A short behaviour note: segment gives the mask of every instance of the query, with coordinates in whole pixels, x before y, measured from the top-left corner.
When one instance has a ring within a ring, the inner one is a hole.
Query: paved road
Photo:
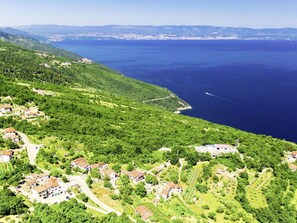
[[[121,215],[122,213],[116,210],[99,200],[89,187],[86,182],[87,177],[83,175],[78,176],[66,175],[67,179],[70,181],[69,184],[74,185],[76,184],[80,186],[82,191],[94,202],[100,207],[100,209],[84,203],[87,207],[92,209],[106,214],[107,213],[114,212],[118,215]],[[30,143],[29,139],[28,138],[24,133],[18,132],[20,136],[21,136],[28,153],[29,160],[31,165],[34,165],[41,170],[46,173],[49,173],[49,171],[39,168],[36,164],[36,159],[39,149],[38,150],[38,145]],[[129,218],[134,221],[136,221],[132,218]]]
[[[37,156],[38,150],[39,152],[38,148],[38,145],[34,144],[31,144],[29,140],[28,141],[28,137],[23,133],[19,132],[17,133],[21,136],[23,143],[24,141],[24,146],[26,147],[29,159],[30,164],[32,165],[36,165],[36,160],[35,160]]]
[[[100,207],[105,210],[109,213],[111,212],[115,212],[117,215],[121,215],[122,213],[118,211],[117,211],[111,207],[107,205],[98,199],[94,193],[91,190],[88,186],[86,182],[86,178],[88,177],[81,175],[83,176],[77,176],[67,175],[67,179],[72,183],[74,183],[80,186],[83,193],[84,193],[94,202]]]

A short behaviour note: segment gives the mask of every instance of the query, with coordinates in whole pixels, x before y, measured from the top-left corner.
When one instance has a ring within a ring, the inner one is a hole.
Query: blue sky
[[[53,24],[76,25],[107,25],[111,24],[130,25],[209,25],[241,27],[253,27],[257,28],[268,27],[297,27],[297,0],[46,0],[0,0],[0,26],[10,26],[36,24]]]

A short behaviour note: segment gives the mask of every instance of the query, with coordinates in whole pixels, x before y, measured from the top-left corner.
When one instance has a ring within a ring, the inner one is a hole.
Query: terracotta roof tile
[[[13,133],[17,131],[12,127],[9,127],[9,128],[4,129],[4,133]]]
[[[143,218],[141,219],[148,220],[151,216],[152,218],[153,214],[149,209],[144,206],[139,206],[136,208],[136,212]]]

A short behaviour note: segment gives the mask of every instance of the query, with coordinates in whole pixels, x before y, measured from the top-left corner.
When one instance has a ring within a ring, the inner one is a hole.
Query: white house
[[[32,196],[35,198],[41,198],[46,199],[50,197],[54,197],[62,194],[66,192],[65,191],[59,184],[56,178],[50,178],[44,182],[39,182],[36,187],[33,187],[32,192]]]
[[[1,104],[0,107],[0,113],[5,114],[13,111],[12,106],[8,104]]]
[[[8,139],[10,139],[15,143],[19,142],[21,139],[21,138],[14,128],[13,127],[9,127],[9,128],[4,129],[3,134],[4,132],[3,138]]]
[[[104,162],[100,162],[100,163],[90,165],[90,168],[93,169],[99,169],[97,170],[101,171],[108,168],[108,164]]]
[[[38,116],[38,113],[34,111],[32,111],[29,109],[27,110],[25,110],[24,114],[25,118],[33,118]]]
[[[129,176],[129,177],[135,184],[140,182],[141,181],[145,179],[144,173],[140,171],[136,170],[130,171],[122,170],[121,173],[125,175]]]
[[[117,173],[116,175],[115,171],[108,169],[103,169],[101,172],[104,178],[105,177],[109,177],[110,180],[115,180],[117,177]]]
[[[85,171],[89,171],[91,168],[91,167],[83,157],[79,157],[81,158],[78,158],[72,161],[71,163],[71,167],[76,168],[78,168]]]
[[[0,162],[9,162],[12,157],[13,157],[14,153],[13,151],[0,151]]]
[[[176,184],[172,182],[170,182],[166,184],[161,194],[161,195],[165,201],[166,200],[169,199],[172,195],[174,193],[178,193],[182,192],[182,186],[180,184]]]
[[[32,174],[26,178],[32,180],[33,180],[37,183],[44,182],[48,180],[49,178],[50,180],[50,176],[49,175],[45,173],[40,173],[42,174]]]
[[[200,153],[210,153],[213,158],[214,158],[221,154],[234,153],[238,153],[238,152],[237,148],[230,145],[224,144],[214,144],[212,145],[208,145],[195,147],[195,150]]]

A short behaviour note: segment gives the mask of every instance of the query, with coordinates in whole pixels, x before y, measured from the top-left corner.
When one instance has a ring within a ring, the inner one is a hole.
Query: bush
[[[104,181],[104,187],[106,188],[113,189],[112,184],[111,185],[110,181]]]
[[[204,205],[203,204],[202,209],[207,210],[209,210],[210,209],[208,205]]]

